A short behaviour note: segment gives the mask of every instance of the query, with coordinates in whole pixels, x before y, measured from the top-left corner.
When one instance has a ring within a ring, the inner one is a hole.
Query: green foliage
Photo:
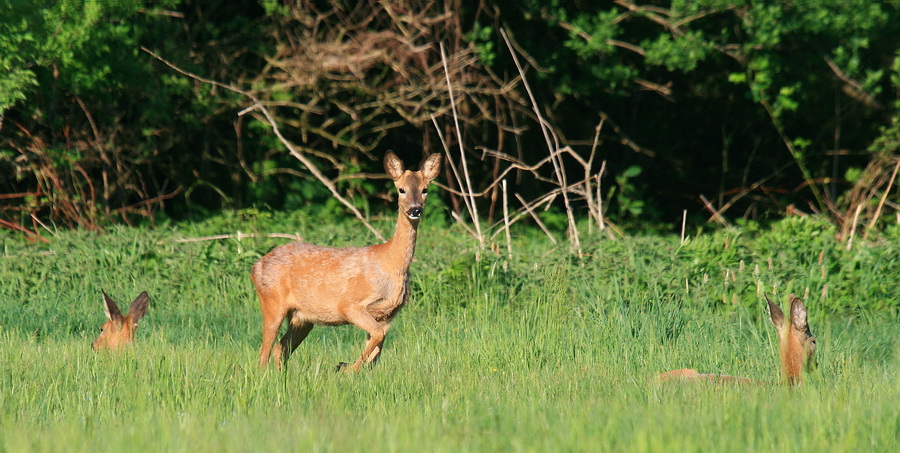
[[[681,36],[673,37],[669,35],[660,35],[653,41],[645,41],[642,45],[646,52],[645,56],[646,62],[650,65],[661,65],[672,71],[693,71],[701,61],[707,58],[712,48],[710,43],[704,42],[702,34],[698,31],[694,31]]]
[[[587,57],[599,54],[608,54],[613,50],[613,46],[608,43],[620,30],[616,25],[616,11],[612,10],[591,15],[587,14],[575,16],[570,29],[568,30],[569,38],[565,43],[566,47],[571,48],[579,57]],[[556,10],[562,13],[563,10]]]
[[[224,4],[218,9],[226,16],[194,27],[194,3],[169,0],[158,2],[11,2],[0,27],[0,62],[13,69],[0,75],[0,108],[2,115],[0,170],[16,175],[16,181],[0,180],[3,192],[50,195],[44,202],[27,206],[28,213],[48,221],[91,228],[110,222],[131,222],[132,216],[153,217],[160,202],[182,194],[168,205],[173,212],[192,204],[212,208],[216,203],[244,201],[231,184],[240,183],[242,166],[230,148],[234,148],[236,95],[222,93],[155,65],[149,55],[139,50],[143,45],[183,65],[191,58],[208,59],[193,69],[211,76],[216,72],[200,68],[226,66],[229,59],[253,60],[243,54],[261,50],[259,42],[242,42],[243,51],[236,57],[231,47],[241,38],[232,34],[235,29],[252,34],[255,29],[246,4]],[[250,133],[242,150],[252,157],[258,149]],[[22,205],[3,208],[5,218],[22,209]],[[229,56],[213,63],[212,56],[224,50]],[[177,43],[196,42],[198,50]]]
[[[85,3],[74,1],[46,2],[42,5],[24,1],[4,0],[2,7],[5,17],[0,26],[0,68],[3,72],[0,76],[0,116],[16,102],[26,98],[27,90],[38,85],[37,76],[31,68],[34,64],[48,66],[58,62],[62,67],[73,64],[72,54],[81,48],[85,42],[87,29],[99,20],[100,3]]]
[[[0,25],[0,67],[3,73],[0,77],[0,115],[13,107],[16,101],[24,100],[38,86],[44,91],[49,88],[46,72],[53,72],[53,89],[79,96],[111,87],[121,88],[120,81],[136,74],[133,60],[121,60],[122,52],[127,47],[133,55],[136,45],[134,25],[137,14],[152,14],[156,8],[172,8],[180,4],[180,0],[169,0],[153,3],[152,7],[143,3],[130,1],[86,2],[77,0],[43,1],[3,0],[4,19]]]
[[[658,2],[522,1],[496,0],[464,5],[448,16],[440,3],[375,2],[358,4],[344,0],[286,2],[269,0],[57,1],[0,0],[0,196],[0,219],[33,229],[32,218],[61,225],[93,228],[148,219],[210,215],[223,208],[303,209],[320,204],[338,214],[345,209],[291,157],[256,111],[237,117],[249,104],[243,96],[178,74],[140,50],[142,46],[194,73],[246,89],[269,104],[287,138],[339,183],[339,189],[368,214],[390,209],[384,199],[389,186],[347,175],[381,172],[379,159],[386,148],[413,155],[442,148],[429,116],[447,110],[443,70],[433,43],[443,42],[465,56],[449,66],[461,69],[458,101],[464,103],[463,144],[468,150],[516,147],[517,157],[532,163],[546,156],[543,147],[523,146],[540,140],[520,88],[500,87],[516,74],[498,30],[505,29],[529,68],[527,76],[538,103],[565,143],[577,148],[591,139],[601,116],[605,119],[598,155],[608,162],[606,206],[614,222],[664,225],[688,209],[696,212],[699,193],[723,204],[735,196],[727,217],[777,218],[789,206],[814,206],[818,212],[844,212],[856,199],[848,194],[872,161],[896,155],[900,105],[896,87],[900,84],[900,8],[896,2],[824,0],[818,1],[675,0]],[[492,159],[470,159],[474,181],[493,175]],[[547,191],[542,182],[524,182],[514,189],[523,196]],[[333,66],[303,58],[319,54]],[[896,205],[896,192],[890,193],[888,207]]]
[[[619,221],[633,221],[640,217],[644,210],[645,203],[643,200],[646,192],[637,187],[636,179],[642,172],[642,167],[634,165],[629,167],[615,178],[616,186],[613,186],[607,193],[606,198],[610,200],[616,200],[616,204],[618,208],[618,216],[615,217]]]
[[[493,28],[489,26],[483,26],[476,23],[472,31],[466,34],[466,40],[475,44],[479,59],[483,64],[488,66],[492,65],[497,56],[497,52],[494,47],[496,38]]]
[[[603,111],[620,129],[604,133],[611,138],[603,149],[614,169],[638,164],[646,170],[638,180],[651,182],[661,196],[670,193],[711,194],[739,190],[760,179],[792,190],[802,179],[804,190],[772,200],[775,209],[812,199],[820,212],[828,212],[826,198],[835,203],[846,188],[832,178],[849,168],[865,166],[871,156],[864,151],[884,138],[885,127],[895,122],[898,110],[896,68],[900,14],[897,3],[835,0],[794,2],[726,0],[675,1],[663,2],[523,2],[520,16],[515,2],[499,2],[504,22],[540,68],[540,87],[553,102],[563,135],[588,139],[597,117],[583,112]],[[655,159],[644,159],[615,144],[623,137],[655,153]],[[682,208],[646,195],[640,201],[660,204],[667,218],[679,216]],[[732,210],[758,210],[763,201],[746,196]],[[859,153],[848,157],[833,157],[835,147]],[[888,116],[881,109],[890,104]]]

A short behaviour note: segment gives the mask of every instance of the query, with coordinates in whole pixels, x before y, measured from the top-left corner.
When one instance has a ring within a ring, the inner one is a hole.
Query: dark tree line
[[[597,151],[589,172],[597,173],[605,162],[602,184],[605,215],[616,224],[676,223],[683,210],[724,223],[740,218],[764,219],[812,212],[824,213],[846,231],[854,223],[873,227],[892,218],[899,206],[895,174],[900,140],[900,3],[834,0],[813,2],[716,0],[678,1],[501,0],[412,2],[286,1],[147,1],[111,2],[3,0],[0,35],[0,224],[36,237],[43,222],[91,228],[235,208],[292,209],[313,206],[342,210],[325,187],[291,156],[247,96],[180,74],[142,49],[151,51],[182,70],[238,88],[263,102],[287,138],[357,207],[371,212],[389,206],[379,158],[390,148],[410,162],[430,152],[456,149],[461,136],[486,218],[497,220],[499,185],[489,184],[504,174],[517,192],[531,198],[548,191],[554,169],[531,175],[521,168],[505,175],[508,165],[530,166],[548,155],[534,106],[551,127],[559,145],[584,156]],[[448,173],[445,202],[464,216],[459,185]],[[533,104],[500,31],[504,30],[523,64]],[[563,159],[561,171],[580,173],[579,162]],[[455,134],[454,106],[461,133]]]

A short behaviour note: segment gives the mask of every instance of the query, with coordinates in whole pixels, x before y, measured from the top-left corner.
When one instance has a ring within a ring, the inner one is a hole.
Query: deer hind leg
[[[347,313],[347,319],[354,325],[367,332],[369,336],[363,351],[360,357],[351,367],[352,371],[359,371],[365,364],[375,362],[379,356],[382,349],[387,332],[390,326],[389,323],[377,321],[368,311],[362,309]]]
[[[262,369],[267,366],[277,335],[285,316],[285,313],[276,311],[271,309],[267,310],[267,305],[261,296],[263,321],[262,324],[262,343],[260,348],[259,365]]]
[[[276,366],[280,368],[282,363],[286,362],[292,353],[304,340],[312,329],[314,325],[309,322],[295,322],[291,319],[287,331],[275,347],[273,353],[276,362]]]

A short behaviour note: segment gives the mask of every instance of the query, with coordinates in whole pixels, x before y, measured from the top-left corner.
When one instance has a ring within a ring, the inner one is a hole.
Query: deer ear
[[[116,318],[121,318],[121,313],[119,309],[115,303],[105,292],[101,290],[102,294],[103,294],[105,311],[108,319],[112,320]]]
[[[442,158],[442,154],[432,154],[421,164],[420,169],[424,177],[430,181],[436,178],[439,174],[441,166]]]
[[[791,302],[791,322],[794,328],[801,331],[805,331],[808,327],[807,318],[807,310],[801,299],[792,294],[790,295]]]
[[[765,294],[769,309],[771,319],[774,325],[780,330],[784,323],[784,314],[782,310],[776,304],[772,302],[768,295],[769,294]]]
[[[392,152],[388,151],[384,159],[384,167],[387,174],[395,181],[399,179],[402,175],[404,171],[404,166],[401,160]]]
[[[135,324],[144,316],[148,308],[149,304],[149,298],[148,293],[144,291],[133,301],[129,309],[128,314],[132,319]]]

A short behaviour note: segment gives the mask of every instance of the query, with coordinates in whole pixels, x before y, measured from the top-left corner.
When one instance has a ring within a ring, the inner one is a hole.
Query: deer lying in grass
[[[786,323],[783,311],[765,295],[768,305],[772,322],[778,330],[780,341],[781,368],[783,381],[791,385],[799,385],[802,380],[802,373],[804,368],[811,370],[816,366],[815,354],[816,342],[810,331],[807,320],[807,310],[800,298],[791,293],[789,297],[790,303],[790,320]],[[706,381],[726,383],[752,384],[761,382],[742,377],[700,373],[693,369],[680,369],[663,373],[656,377],[659,382],[672,381]]]
[[[261,304],[262,318],[262,344],[260,350],[259,365],[265,368],[272,353],[279,368],[306,337],[315,325],[333,325],[353,324],[368,333],[368,340],[360,357],[352,366],[353,372],[377,360],[392,320],[406,302],[409,294],[409,268],[415,249],[417,228],[422,214],[429,184],[440,172],[441,154],[433,154],[423,162],[419,171],[404,170],[403,162],[390,151],[384,158],[385,169],[399,191],[399,211],[395,234],[386,243],[363,247],[334,248],[295,242],[278,246],[252,266],[251,277]],[[279,330],[285,318],[289,320],[287,331],[272,350]],[[341,363],[339,369],[347,364]]]
[[[126,315],[122,315],[116,303],[103,291],[105,309],[108,320],[102,325],[100,336],[91,344],[93,350],[117,350],[133,341],[138,322],[145,314],[149,305],[149,296],[145,290],[132,302]]]

